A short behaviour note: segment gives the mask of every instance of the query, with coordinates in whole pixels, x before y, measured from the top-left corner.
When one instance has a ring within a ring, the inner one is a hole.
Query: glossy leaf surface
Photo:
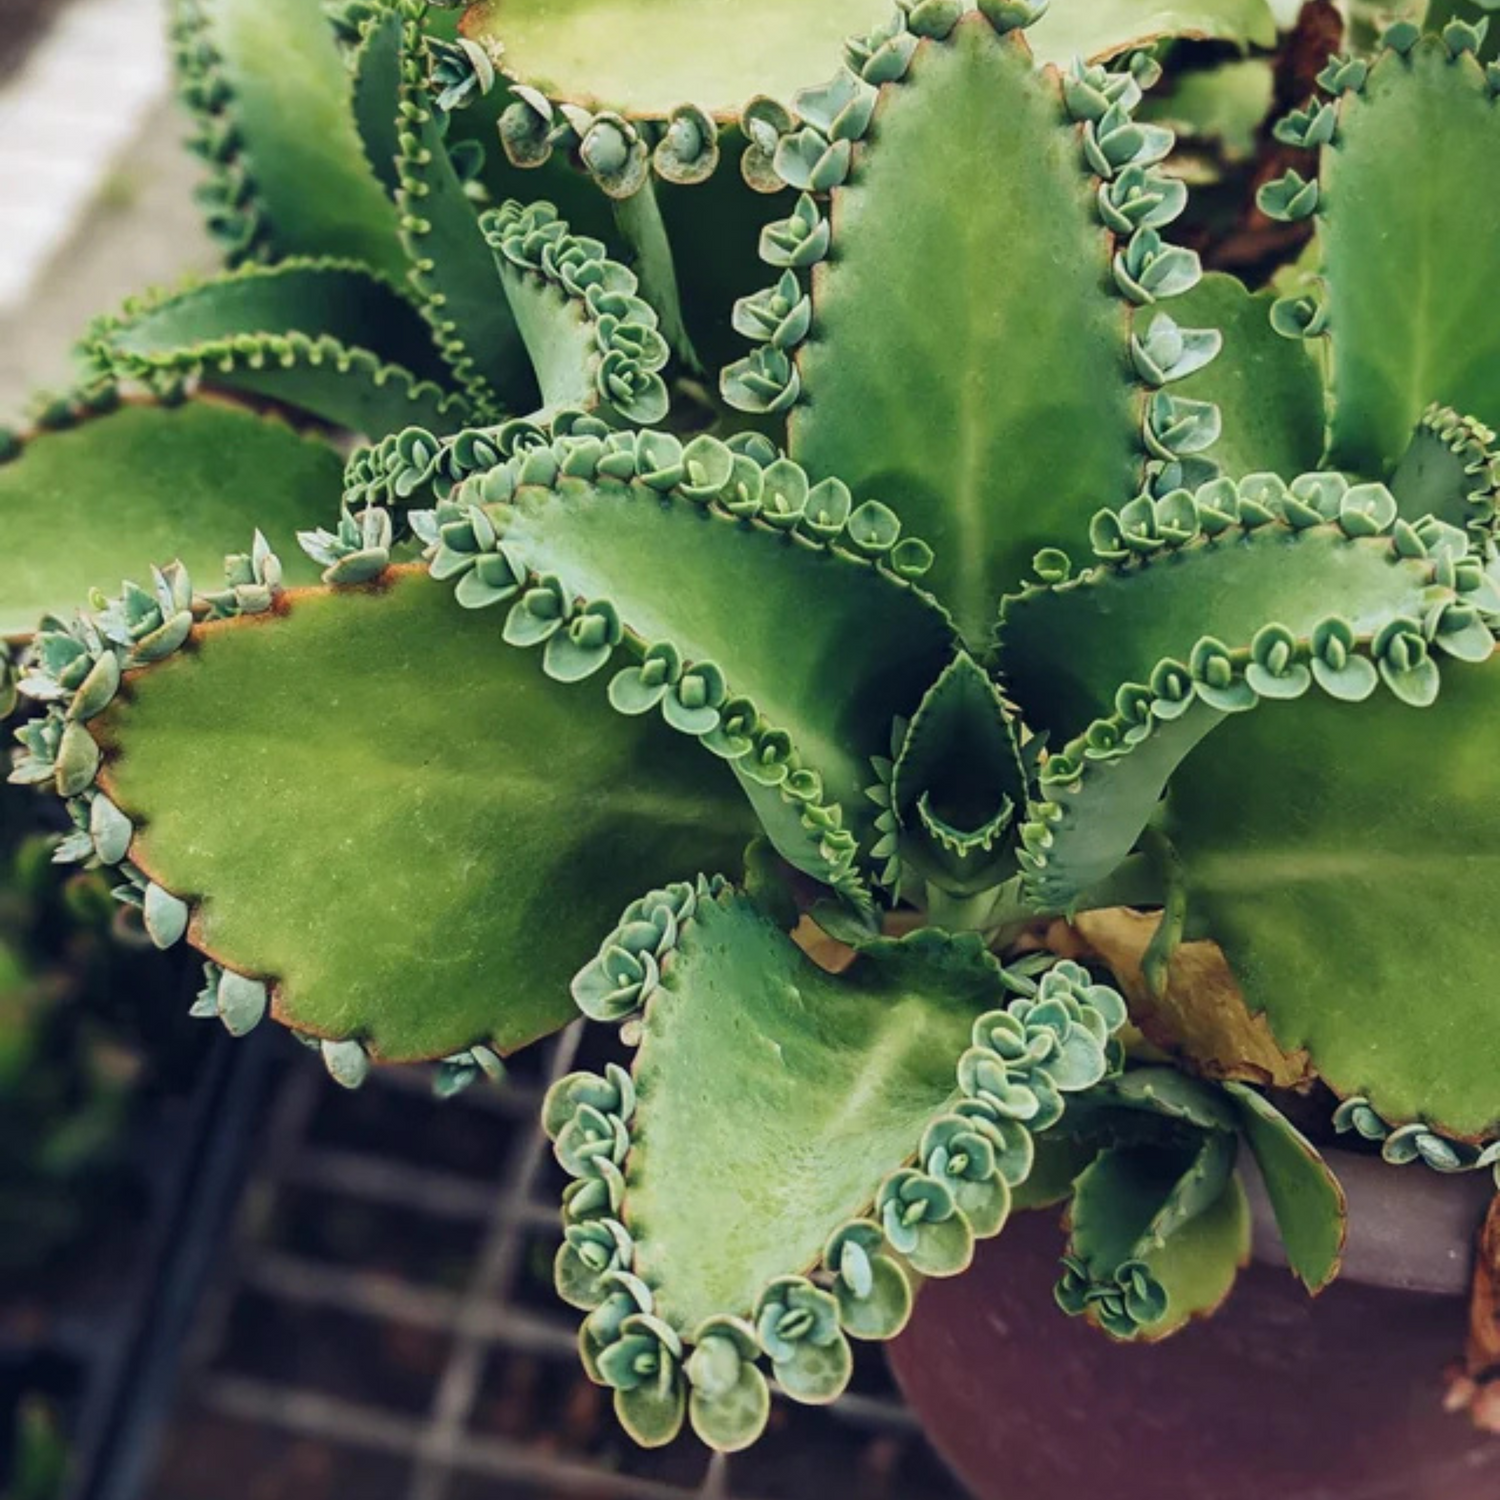
[[[292,595],[282,616],[198,628],[193,647],[130,679],[128,695],[101,722],[111,797],[143,827],[131,856],[165,888],[200,902],[191,937],[229,968],[277,980],[276,1015],[290,1025],[331,1038],[357,1037],[382,1061],[437,1057],[487,1039],[506,1052],[558,1026],[569,1015],[568,978],[641,879],[676,877],[710,857],[733,864],[749,828],[733,779],[710,757],[660,724],[623,720],[606,704],[602,684],[565,687],[548,680],[535,660],[501,642],[494,618],[461,610],[446,587],[413,570],[378,588]]]

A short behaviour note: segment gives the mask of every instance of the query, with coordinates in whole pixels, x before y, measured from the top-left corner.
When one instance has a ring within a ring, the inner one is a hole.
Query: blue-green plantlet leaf
[[[794,1399],[810,1404],[827,1404],[843,1392],[852,1374],[852,1352],[840,1326],[838,1299],[802,1277],[781,1277],[770,1283],[756,1307],[755,1323],[758,1339],[782,1388]]]
[[[751,1445],[762,1433],[769,1418],[770,1400],[768,1381],[756,1362],[760,1351],[754,1329],[741,1319],[719,1318],[709,1320],[697,1330],[692,1353],[685,1366],[690,1390],[688,1413],[693,1430],[709,1447],[722,1452],[735,1452]]]
[[[912,1282],[892,1253],[881,1226],[869,1220],[852,1220],[835,1232],[824,1252],[824,1263],[834,1275],[833,1292],[838,1301],[840,1322],[852,1338],[881,1340],[893,1338],[906,1326],[913,1304]],[[1022,1128],[1018,1132],[1029,1144],[1031,1135]]]

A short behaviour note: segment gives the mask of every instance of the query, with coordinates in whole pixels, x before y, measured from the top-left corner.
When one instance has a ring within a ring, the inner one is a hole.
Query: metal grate
[[[777,1399],[768,1436],[746,1455],[712,1458],[689,1436],[658,1452],[640,1452],[617,1431],[605,1393],[584,1378],[575,1352],[577,1317],[557,1302],[550,1286],[561,1179],[535,1121],[542,1094],[596,1039],[575,1026],[519,1065],[508,1086],[437,1104],[415,1072],[383,1073],[356,1096],[335,1089],[305,1052],[288,1059],[232,1236],[191,1338],[149,1500],[311,1500],[359,1493],[362,1500],[460,1500],[577,1497],[581,1500],[802,1500],[827,1494],[961,1500],[962,1492],[934,1458],[889,1382],[879,1350],[859,1349],[852,1391],[832,1408],[815,1410]]]

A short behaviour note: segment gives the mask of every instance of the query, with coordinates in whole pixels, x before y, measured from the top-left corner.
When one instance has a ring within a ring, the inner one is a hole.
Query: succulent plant
[[[1069,1203],[1058,1303],[1117,1338],[1160,1339],[1222,1302],[1250,1251],[1242,1153],[1255,1157],[1296,1275],[1315,1291],[1338,1272],[1345,1202],[1320,1154],[1262,1090],[1240,1040],[1256,1015],[1332,1094],[1325,1127],[1447,1172],[1490,1165],[1499,1128],[1491,1021],[1493,742],[1500,331],[1478,257],[1500,227],[1499,76],[1481,19],[1394,25],[1376,54],[1340,54],[1276,133],[1297,164],[1259,190],[1265,216],[1313,226],[1312,247],[1257,293],[1169,239],[1189,192],[1167,167],[1174,134],[1139,113],[1167,34],[1271,45],[1276,28],[1259,0],[1178,4],[928,0],[736,9],[758,46],[743,58],[711,8],[675,6],[668,28],[629,5],[430,7],[416,0],[178,0],[178,58],[231,271],[199,285],[146,297],[88,331],[78,393],[49,406],[0,472],[0,503],[22,543],[0,566],[21,741],[13,779],[55,789],[73,821],[59,855],[108,868],[158,946],[189,942],[208,960],[197,1012],[242,1033],[269,1016],[296,1031],[352,1087],[376,1064],[438,1059],[446,1091],[503,1071],[503,1057],[577,1016],[616,1026],[632,1065],[567,1076],[548,1095],[543,1120],[567,1177],[557,1287],[583,1313],[583,1362],[637,1439],[744,1447],[767,1423],[769,1373],[793,1400],[830,1401],[850,1379],[850,1340],[893,1337],[922,1278],[957,1275],[1017,1207]],[[1054,923],[1125,905],[1163,913],[1135,973],[1062,947]],[[1216,942],[1233,976],[1231,1003],[1182,990],[1186,948]],[[1132,1025],[1170,992],[1204,1023],[1192,1049]],[[123,552],[179,561],[64,614]]]

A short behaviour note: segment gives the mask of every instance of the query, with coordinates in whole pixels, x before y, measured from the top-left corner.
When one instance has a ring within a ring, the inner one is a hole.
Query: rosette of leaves
[[[178,566],[39,632],[17,682],[39,714],[22,727],[16,777],[60,792],[76,827],[67,853],[109,867],[158,944],[192,943],[209,959],[199,1010],[241,1031],[270,1015],[304,1035],[346,1084],[376,1063],[438,1057],[472,1077],[573,1014],[621,1024],[631,1069],[564,1080],[545,1109],[569,1186],[557,1284],[584,1312],[582,1359],[642,1442],[667,1441],[685,1421],[719,1448],[750,1442],[764,1423],[766,1368],[793,1399],[830,1400],[849,1375],[848,1338],[894,1335],[921,1276],[958,1274],[1015,1203],[1072,1118],[1103,1141],[1077,1188],[1066,1300],[1118,1336],[1168,1329],[1219,1300],[1245,1248],[1233,1163],[1242,1138],[1316,1210],[1282,1218],[1293,1264],[1320,1285],[1336,1257],[1338,1197],[1308,1149],[1256,1094],[1142,1109],[1120,1041],[1124,1003],[1086,969],[1012,951],[1035,923],[1125,901],[1165,911],[1145,972],[1161,982],[1184,936],[1218,940],[1251,1008],[1367,1121],[1482,1148],[1497,1126],[1486,977],[1493,921],[1494,463],[1499,327],[1471,261],[1500,205],[1492,78],[1462,25],[1329,66],[1329,91],[1283,128],[1325,164],[1266,188],[1268,210],[1319,217],[1320,293],[1277,302],[1201,269],[1168,235],[1188,195],[1164,167],[1172,135],[1137,118],[1150,60],[1039,68],[1027,32],[1040,7],[989,0],[981,9],[915,5],[850,45],[875,73],[850,68],[789,111],[766,155],[786,194],[760,238],[769,284],[729,312],[752,350],[723,369],[720,393],[747,424],[693,435],[631,422],[636,382],[588,375],[560,336],[533,362],[535,410],[454,429],[408,424],[355,453],[344,480],[350,513],[305,536],[322,584],[291,588],[268,540],[231,557],[226,588]],[[527,351],[580,286],[598,339],[655,357],[649,287],[546,207],[514,200],[476,221]],[[395,76],[417,115],[465,92],[457,66],[406,68],[428,18],[403,5],[357,17],[366,80]],[[804,909],[853,959],[831,975],[788,936]],[[791,873],[782,884],[738,853],[756,829]],[[470,352],[458,393],[474,402],[482,323],[459,326]],[[429,168],[442,145],[403,128],[397,151]],[[455,197],[400,188],[421,225]]]

